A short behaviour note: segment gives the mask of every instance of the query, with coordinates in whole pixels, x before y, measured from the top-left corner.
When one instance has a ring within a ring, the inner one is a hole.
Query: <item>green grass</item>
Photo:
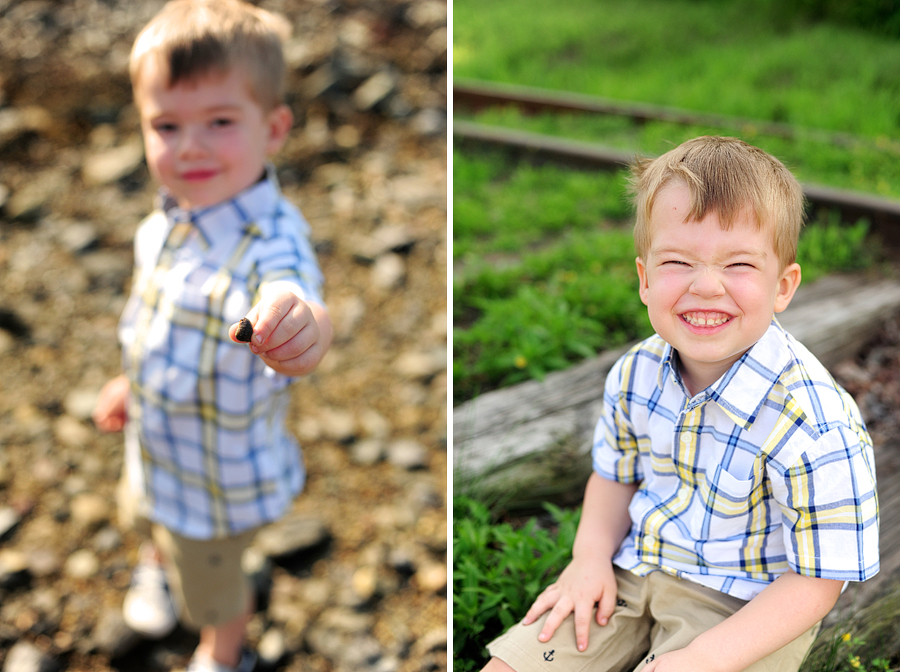
[[[459,403],[488,390],[530,379],[542,379],[547,372],[564,369],[572,363],[653,333],[645,309],[638,296],[630,222],[624,192],[625,174],[568,170],[557,167],[506,163],[501,153],[470,154],[454,152],[454,217],[453,352],[454,402]],[[866,238],[868,227],[864,221],[848,227],[833,218],[814,222],[804,230],[797,253],[805,283],[833,270],[855,270],[869,266],[875,259],[875,248]]]
[[[571,550],[581,510],[564,510],[548,504],[547,509],[553,520],[553,530],[548,530],[534,518],[514,527],[511,523],[496,523],[486,506],[470,498],[456,497],[454,501],[453,554],[453,628],[454,672],[468,672],[481,668],[487,661],[488,656],[485,645],[523,617],[528,607],[571,559]]]
[[[571,553],[581,509],[563,509],[550,505],[546,507],[549,515],[513,522],[496,520],[486,505],[469,498],[456,496],[454,500],[453,553],[453,672],[469,672],[480,669],[488,660],[487,644],[523,617],[540,592],[551,583],[571,560]],[[867,642],[852,630],[852,623],[830,629],[821,634],[809,658],[801,668],[802,672],[887,672],[897,669],[896,663],[877,651],[891,650],[885,642]]]
[[[787,122],[800,126],[848,132],[870,137],[897,137],[900,132],[900,75],[900,44],[897,40],[860,30],[798,20],[773,21],[773,11],[760,2],[676,0],[573,0],[563,3],[552,0],[454,0],[453,77],[503,82],[745,117]]]
[[[880,34],[802,18],[849,13],[820,0],[645,0],[574,0],[564,3],[547,0],[454,1],[454,76],[550,89],[794,125],[797,134],[791,139],[764,134],[751,124],[716,129],[656,122],[638,125],[619,117],[599,115],[522,115],[513,110],[491,110],[469,117],[478,121],[615,147],[639,155],[658,155],[689,138],[708,133],[734,134],[776,155],[804,182],[900,198],[900,87],[900,42]],[[650,327],[637,296],[623,174],[582,172],[512,163],[501,153],[454,151],[454,402],[459,402],[489,389],[543,376],[593,353],[646,335]],[[872,259],[863,226],[844,231],[825,214],[809,228],[800,247],[805,283],[830,270],[859,268]],[[822,140],[822,131],[853,135],[848,145]],[[877,15],[883,8],[864,4],[857,12]]]

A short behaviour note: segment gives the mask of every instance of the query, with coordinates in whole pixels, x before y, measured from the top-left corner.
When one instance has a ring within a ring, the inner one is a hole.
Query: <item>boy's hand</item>
[[[616,606],[617,586],[612,562],[598,562],[593,557],[580,560],[576,557],[563,571],[556,583],[550,585],[544,590],[526,614],[522,622],[526,625],[533,623],[538,617],[549,609],[551,611],[538,638],[543,642],[549,641],[561,623],[570,613],[574,613],[576,644],[579,651],[585,651],[588,645],[591,614],[595,604],[599,603],[596,616],[597,623],[602,626],[606,625]]]
[[[704,665],[704,662],[691,655],[688,649],[681,649],[653,657],[640,672],[696,672],[699,670],[712,670],[713,668]]]
[[[127,377],[123,374],[107,382],[102,389],[92,415],[93,422],[102,432],[117,432],[123,430],[127,417],[127,403],[130,386]]]
[[[332,326],[327,310],[320,304],[304,301],[287,288],[274,286],[263,289],[260,301],[248,312],[247,317],[253,326],[253,334],[249,348],[276,372],[291,376],[301,376],[312,372],[318,365],[330,346],[332,337]],[[237,324],[230,326],[229,337],[236,342]]]

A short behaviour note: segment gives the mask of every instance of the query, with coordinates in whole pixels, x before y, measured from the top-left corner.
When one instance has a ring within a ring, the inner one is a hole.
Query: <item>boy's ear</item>
[[[293,113],[287,105],[283,104],[276,107],[268,113],[266,120],[269,132],[269,136],[267,146],[267,152],[269,156],[276,154],[283,146],[293,125]]]
[[[790,303],[795,292],[801,281],[801,269],[800,265],[796,263],[792,263],[785,268],[779,281],[778,290],[775,301],[774,312],[779,313],[786,309]]]
[[[639,278],[639,291],[641,300],[645,305],[649,305],[648,300],[649,284],[647,270],[642,259],[640,257],[636,257],[635,261]]]

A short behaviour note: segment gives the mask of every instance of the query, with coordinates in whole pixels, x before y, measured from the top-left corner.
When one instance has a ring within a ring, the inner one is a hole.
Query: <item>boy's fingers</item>
[[[290,321],[290,326],[284,326],[289,321],[285,320],[276,330],[266,344],[265,353],[272,359],[283,362],[294,359],[301,358],[318,342],[318,332],[315,322],[310,322],[297,329],[297,322]]]
[[[549,641],[560,625],[565,618],[573,610],[573,606],[570,600],[565,599],[557,602],[550,612],[538,637],[539,641],[545,642]]]
[[[576,605],[574,615],[574,619],[576,643],[578,651],[586,651],[589,639],[589,632],[591,617],[591,613],[593,605]]]
[[[250,319],[254,326],[254,333],[251,343],[258,346],[266,345],[266,350],[276,347],[282,343],[269,342],[270,338],[274,333],[278,326],[288,313],[279,305],[270,303],[263,307],[258,306],[254,309],[258,315],[256,320]]]
[[[555,604],[555,599],[548,593],[549,587],[539,595],[527,612],[522,622],[525,625],[529,625],[534,622],[537,618],[549,609]]]
[[[596,616],[597,623],[603,627],[607,624],[615,609],[617,595],[616,591],[610,590],[606,590],[603,594],[599,603]]]

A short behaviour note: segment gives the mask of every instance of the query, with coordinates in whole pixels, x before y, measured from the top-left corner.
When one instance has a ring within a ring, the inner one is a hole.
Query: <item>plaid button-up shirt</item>
[[[135,280],[119,328],[125,371],[132,383],[126,432],[126,472],[148,518],[183,536],[200,539],[230,536],[279,518],[302,488],[305,475],[297,443],[284,427],[290,379],[271,370],[245,345],[233,343],[228,336],[229,326],[243,317],[258,300],[261,287],[270,283],[283,283],[302,298],[319,303],[322,278],[302,215],[282,197],[272,172],[266,178],[230,200],[202,210],[182,211],[170,198],[140,225],[135,242]]]
[[[677,353],[656,334],[639,344],[617,362],[606,379],[603,414],[594,433],[593,462],[596,473],[610,480],[641,484],[629,507],[633,527],[613,562],[642,576],[659,569],[743,599],[751,599],[789,567],[799,574],[837,580],[864,581],[879,570],[878,505],[872,444],[855,403],[810,353],[774,321],[762,338],[715,383],[692,398],[682,384],[677,365]]]

